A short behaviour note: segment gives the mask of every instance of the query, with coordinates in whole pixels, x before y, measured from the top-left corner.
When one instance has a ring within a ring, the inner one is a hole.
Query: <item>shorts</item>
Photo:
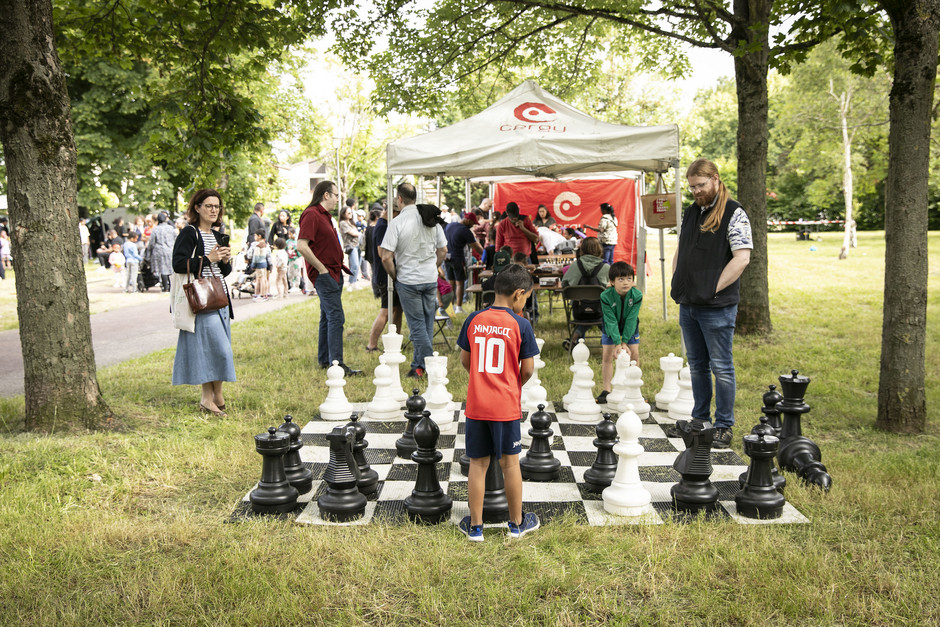
[[[628,345],[638,345],[640,341],[639,334],[639,324],[637,324],[637,327],[632,337],[629,338],[625,343]],[[602,345],[615,345],[609,336],[602,330],[602,334],[601,341]]]
[[[466,271],[466,267],[462,260],[460,263],[449,261],[444,261],[445,278],[449,281],[464,282],[467,278]]]
[[[258,270],[267,270],[268,266],[266,262],[265,261],[261,261],[259,262],[253,262],[252,267],[253,269]]]
[[[465,445],[466,453],[471,459],[495,456],[497,460],[503,455],[517,455],[522,451],[520,420],[502,421],[479,420],[467,418],[465,430]]]
[[[380,287],[373,284],[373,292],[375,297],[381,299],[381,309],[388,309],[388,291],[387,287]],[[393,304],[394,308],[401,308],[398,291],[396,290],[393,296]]]

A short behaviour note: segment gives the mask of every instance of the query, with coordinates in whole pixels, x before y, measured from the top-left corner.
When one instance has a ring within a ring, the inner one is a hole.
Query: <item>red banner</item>
[[[570,226],[598,226],[601,216],[600,205],[606,202],[613,206],[618,223],[618,242],[614,255],[615,261],[626,261],[636,268],[636,245],[635,228],[636,188],[635,181],[628,179],[593,179],[563,182],[541,181],[497,184],[494,198],[494,209],[504,212],[507,202],[516,202],[520,208],[521,213],[534,219],[539,205],[544,204],[559,225]],[[597,232],[587,228],[586,233],[590,236],[595,236]]]

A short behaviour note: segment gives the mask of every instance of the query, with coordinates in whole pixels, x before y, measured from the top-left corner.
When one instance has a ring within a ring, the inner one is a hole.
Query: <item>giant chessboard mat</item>
[[[645,516],[627,517],[606,513],[601,495],[588,490],[584,483],[584,473],[596,459],[595,424],[571,421],[560,402],[555,404],[551,427],[554,433],[551,447],[561,466],[559,479],[549,482],[523,481],[523,510],[537,513],[543,525],[561,517],[594,526],[637,524],[660,524],[667,521],[685,522],[690,516],[673,510],[670,488],[681,479],[672,464],[685,446],[681,438],[667,438],[661,426],[673,423],[662,412],[652,411],[644,421],[639,441],[645,452],[639,457],[639,472],[644,486],[652,496],[651,511]],[[350,522],[338,523],[321,519],[316,501],[328,489],[323,478],[329,459],[329,448],[326,435],[343,422],[327,422],[316,417],[302,428],[301,436],[304,446],[300,451],[302,462],[313,471],[313,489],[299,497],[297,509],[280,517],[302,524],[335,525],[402,524],[410,522],[403,501],[414,489],[417,473],[417,463],[397,456],[395,443],[405,430],[407,419],[372,421],[365,414],[365,402],[353,406],[366,430],[366,459],[379,478],[377,494],[369,497],[364,517]],[[746,518],[737,513],[734,498],[739,489],[739,476],[747,470],[747,463],[731,449],[711,451],[712,474],[710,478],[719,493],[718,508],[704,515],[711,519],[728,520],[743,524],[781,524],[810,522],[788,501],[780,518],[768,520]],[[459,459],[464,453],[464,413],[455,409],[455,422],[443,426],[437,447],[444,457],[437,465],[441,487],[454,501],[449,520],[455,525],[465,516],[469,516],[467,478],[461,474]],[[257,516],[251,509],[248,490],[231,517],[231,522]],[[529,420],[522,422],[523,431],[530,428]],[[505,527],[505,522],[484,527]],[[261,470],[261,458],[258,454],[258,476]]]

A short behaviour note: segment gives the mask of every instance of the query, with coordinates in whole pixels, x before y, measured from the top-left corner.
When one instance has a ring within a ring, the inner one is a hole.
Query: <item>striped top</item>
[[[203,264],[202,269],[202,277],[210,277],[215,276],[221,279],[225,293],[229,295],[228,286],[216,262],[214,262],[210,264]],[[217,241],[214,234],[211,230],[207,232],[199,230],[204,244],[203,256],[208,256],[211,251],[217,246]]]

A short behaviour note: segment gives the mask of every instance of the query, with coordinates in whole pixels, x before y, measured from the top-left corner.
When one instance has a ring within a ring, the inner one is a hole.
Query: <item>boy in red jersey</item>
[[[509,537],[517,538],[539,527],[539,520],[535,513],[522,513],[522,478],[519,463],[521,448],[520,420],[521,416],[521,387],[534,372],[534,356],[539,352],[531,325],[520,315],[533,286],[529,272],[521,266],[511,265],[497,275],[495,283],[495,300],[492,306],[472,314],[466,319],[457,342],[461,350],[461,361],[469,376],[466,410],[465,448],[470,461],[468,477],[468,498],[471,515],[464,518],[458,527],[472,541],[483,542],[482,520],[485,477],[492,455],[502,468],[510,516]]]

